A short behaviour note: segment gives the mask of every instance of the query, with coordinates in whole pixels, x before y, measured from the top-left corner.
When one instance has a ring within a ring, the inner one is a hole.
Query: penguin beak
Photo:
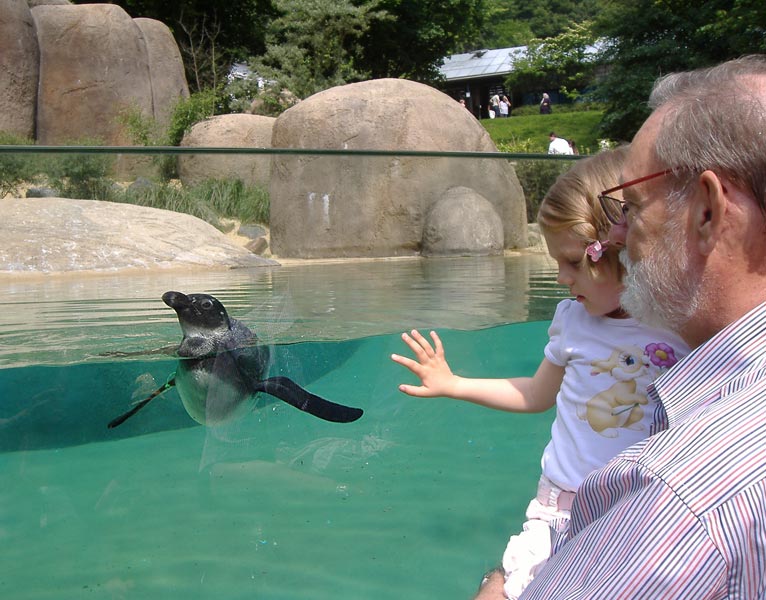
[[[189,307],[191,304],[189,297],[182,293],[173,291],[169,291],[163,294],[162,299],[165,304],[176,311]]]

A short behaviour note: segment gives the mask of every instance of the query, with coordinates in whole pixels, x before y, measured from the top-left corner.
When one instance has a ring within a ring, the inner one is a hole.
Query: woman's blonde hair
[[[569,230],[583,240],[585,246],[596,241],[603,242],[608,239],[610,224],[598,200],[598,195],[602,190],[615,186],[618,182],[627,151],[627,145],[577,161],[568,171],[559,176],[546,195],[539,208],[537,220],[541,230],[554,233]],[[589,264],[594,268],[599,264],[609,265],[618,276],[622,277],[622,267],[619,261],[617,248],[607,245],[604,253],[598,263],[588,260]]]

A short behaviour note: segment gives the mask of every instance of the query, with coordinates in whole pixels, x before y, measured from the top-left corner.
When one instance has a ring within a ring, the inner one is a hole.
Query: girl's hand
[[[433,345],[415,329],[408,334],[403,332],[402,338],[405,343],[413,352],[417,360],[394,354],[390,357],[393,361],[407,368],[421,380],[422,385],[418,386],[405,384],[401,384],[398,389],[407,394],[418,397],[452,396],[457,377],[453,374],[446,360],[442,342],[435,332],[431,330],[430,335]]]

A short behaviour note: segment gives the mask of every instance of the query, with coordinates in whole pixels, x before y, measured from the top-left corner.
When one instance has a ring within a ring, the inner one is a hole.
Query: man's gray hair
[[[683,167],[693,174],[709,169],[727,177],[753,195],[762,212],[766,215],[766,55],[749,55],[708,68],[671,74],[656,81],[649,102],[651,109],[663,108],[666,112],[656,141],[655,150],[658,159],[670,167]]]

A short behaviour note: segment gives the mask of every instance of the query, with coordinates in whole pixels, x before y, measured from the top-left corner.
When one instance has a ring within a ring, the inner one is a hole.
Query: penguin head
[[[199,336],[203,337],[230,331],[231,323],[226,310],[222,303],[212,296],[205,294],[194,294],[186,295],[179,292],[169,291],[162,295],[162,300],[170,307],[174,309],[176,313],[183,332],[185,336]]]

